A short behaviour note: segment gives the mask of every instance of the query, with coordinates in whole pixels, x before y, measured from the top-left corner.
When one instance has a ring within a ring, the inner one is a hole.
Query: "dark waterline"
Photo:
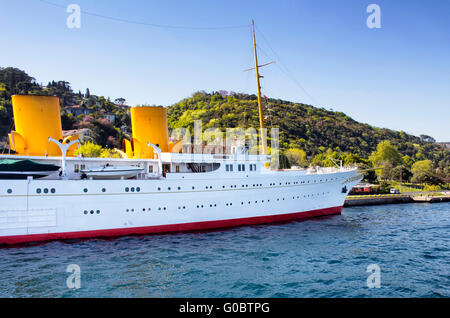
[[[36,245],[0,249],[0,297],[450,297],[450,203],[432,204],[411,204],[345,208],[342,215],[283,224],[252,226],[219,231],[126,237],[106,240],[99,239],[65,242],[52,242]],[[65,271],[69,264],[78,264],[81,269],[81,289],[69,290],[65,282],[70,274]],[[381,270],[381,287],[369,289],[366,284],[369,274],[366,270],[369,264],[378,264]]]

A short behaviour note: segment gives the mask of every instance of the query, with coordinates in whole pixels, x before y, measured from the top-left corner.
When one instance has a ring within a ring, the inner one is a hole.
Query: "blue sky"
[[[432,136],[439,141],[450,141],[449,123],[450,113],[450,1],[362,0],[329,1],[321,0],[239,0],[216,1],[212,0],[117,1],[105,0],[48,0],[60,7],[37,0],[1,0],[0,12],[1,43],[0,52],[0,66],[11,66],[21,68],[44,84],[51,80],[65,80],[70,82],[73,89],[84,92],[87,87],[96,95],[125,98],[130,105],[145,104],[170,105],[198,90],[225,90],[248,93],[256,93],[254,74],[243,70],[253,66],[251,28],[238,28],[203,30],[160,28],[105,19],[88,13],[153,24],[195,27],[248,26],[253,18],[256,22],[260,64],[274,60],[276,64],[261,68],[263,93],[270,97],[299,102],[344,112],[356,120],[376,126],[400,130],[417,135],[424,134]],[[81,8],[81,29],[69,29],[66,25],[67,14],[64,8],[72,3],[78,4]],[[381,29],[370,29],[366,26],[367,6],[373,2],[381,7]]]

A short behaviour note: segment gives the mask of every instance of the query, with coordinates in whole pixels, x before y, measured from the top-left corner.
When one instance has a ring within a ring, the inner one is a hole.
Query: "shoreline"
[[[379,205],[388,204],[415,203],[429,203],[450,202],[450,194],[446,193],[448,194],[436,196],[429,194],[419,196],[415,196],[408,194],[395,194],[373,195],[362,195],[348,196],[345,201],[344,207],[359,206]]]

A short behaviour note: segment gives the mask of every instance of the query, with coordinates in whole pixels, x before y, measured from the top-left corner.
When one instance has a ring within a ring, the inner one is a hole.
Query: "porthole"
[[[100,211],[98,210],[95,212],[98,214],[100,214]]]
[[[94,211],[92,210],[91,209],[90,214],[94,214]]]
[[[51,188],[50,192],[54,194],[55,193],[55,189],[53,188]]]
[[[102,192],[106,192],[106,189],[104,188],[102,188]]]
[[[147,209],[143,208],[142,211],[145,211]]]
[[[193,191],[195,188],[193,185],[192,187]]]
[[[181,187],[176,188],[179,190],[181,190]]]
[[[131,208],[131,212],[134,212],[134,207],[132,210]]]
[[[129,212],[129,209],[126,209],[126,212]]]
[[[41,193],[41,189],[39,187],[37,190],[36,188],[36,193],[40,194]]]
[[[130,191],[129,187],[126,187],[125,190],[125,192],[129,192]]]
[[[49,192],[48,188],[44,188],[43,192],[46,194]]]
[[[140,192],[140,187],[137,187],[136,190],[136,192]]]
[[[86,210],[84,210],[84,214],[87,215],[88,213],[88,211]]]
[[[85,188],[82,190],[86,193],[89,191],[87,190],[89,189]]]
[[[130,190],[132,191],[130,192],[134,192],[135,190],[135,188],[133,186]]]
[[[162,188],[158,187],[158,191],[162,190],[160,189]]]
[[[12,189],[8,189],[7,192],[9,194],[13,193],[12,192]]]
[[[171,187],[168,187],[169,192],[171,189]]]
[[[163,210],[166,210],[166,207],[164,207]]]

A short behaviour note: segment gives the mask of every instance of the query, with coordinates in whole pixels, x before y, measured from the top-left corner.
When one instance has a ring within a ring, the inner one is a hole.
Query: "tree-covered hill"
[[[334,150],[353,153],[366,158],[374,151],[379,143],[384,140],[389,140],[403,155],[416,156],[424,147],[427,152],[441,147],[433,142],[431,137],[423,135],[419,137],[408,134],[402,131],[374,127],[370,125],[357,122],[342,112],[332,111],[303,104],[269,98],[264,100],[265,125],[267,128],[278,127],[280,132],[280,145],[282,149],[297,148],[306,151],[308,156],[314,156],[330,148]],[[231,93],[227,94],[216,92],[211,93],[197,92],[193,96],[168,107],[169,126],[171,129],[181,127],[192,128],[193,121],[197,119],[202,120],[204,128],[217,127],[223,129],[227,127],[259,127],[259,121],[257,97],[253,95]]]

